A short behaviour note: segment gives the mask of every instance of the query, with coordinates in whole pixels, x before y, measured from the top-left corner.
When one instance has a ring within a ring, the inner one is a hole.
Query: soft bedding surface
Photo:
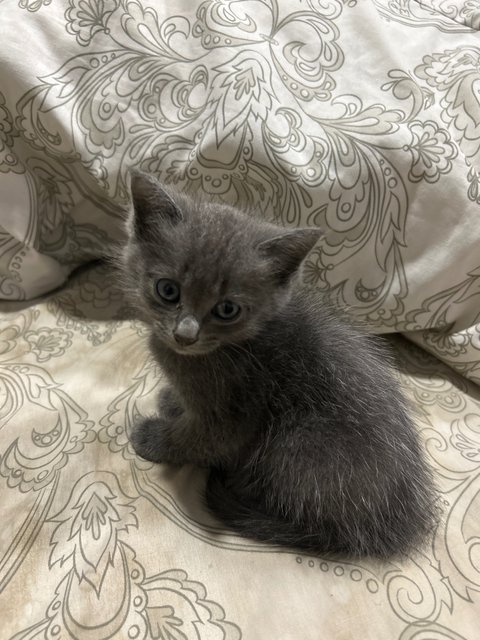
[[[107,245],[120,235],[119,209],[127,204],[126,175],[129,166],[140,166],[184,190],[235,204],[286,225],[319,225],[326,234],[308,262],[306,276],[309,283],[332,292],[335,298],[377,332],[402,331],[472,379],[480,380],[479,277],[480,39],[480,7],[474,0],[288,0],[170,0],[166,2],[142,0],[2,0],[0,7],[0,294],[4,299],[28,299],[62,284],[73,266],[102,255]]]
[[[121,298],[113,294],[105,267],[84,271],[59,293],[27,308],[3,303],[0,330],[0,475],[1,491],[0,566],[0,638],[20,640],[61,639],[261,640],[475,640],[479,637],[480,599],[479,523],[480,519],[480,397],[476,386],[410,343],[396,338],[394,345],[405,390],[418,409],[417,422],[441,492],[443,522],[425,548],[403,560],[346,562],[310,557],[258,544],[224,533],[202,508],[203,472],[195,468],[152,465],[135,456],[126,435],[136,416],[155,410],[155,392],[163,383],[160,371],[148,355],[143,326],[125,317]]]

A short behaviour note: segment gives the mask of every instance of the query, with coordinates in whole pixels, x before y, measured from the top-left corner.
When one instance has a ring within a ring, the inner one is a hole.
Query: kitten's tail
[[[433,499],[428,486],[413,497],[409,513],[400,513],[395,521],[388,522],[388,514],[383,514],[383,520],[364,522],[364,527],[338,523],[333,520],[324,519],[316,522],[314,527],[303,526],[278,515],[266,513],[256,501],[249,502],[243,497],[239,497],[223,472],[217,469],[211,469],[206,492],[206,500],[209,510],[232,530],[243,536],[259,541],[292,548],[317,555],[329,554],[356,557],[370,556],[385,558],[406,553],[413,548],[424,546],[426,536],[431,532],[435,519],[432,511]]]
[[[337,536],[326,527],[322,532],[306,533],[293,523],[262,511],[253,503],[249,503],[237,496],[230,488],[225,486],[225,475],[218,469],[211,469],[206,488],[206,502],[209,510],[226,525],[241,536],[275,545],[290,547],[313,553],[351,553],[351,549],[341,545]]]

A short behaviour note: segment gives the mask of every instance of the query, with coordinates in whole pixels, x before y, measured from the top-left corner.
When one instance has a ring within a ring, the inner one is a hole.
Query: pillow
[[[129,205],[126,178],[130,166],[138,166],[183,190],[236,205],[284,225],[319,225],[326,233],[305,264],[305,282],[326,291],[377,332],[401,331],[476,381],[480,380],[479,254],[479,208],[480,108],[478,93],[480,51],[471,1],[467,0],[452,18],[442,2],[423,4],[386,1],[298,0],[270,4],[257,0],[155,2],[131,0],[49,2],[4,0],[0,7],[2,29],[0,79],[0,295],[5,299],[29,299],[61,285],[73,268],[103,255],[110,243],[121,237],[121,208]]]

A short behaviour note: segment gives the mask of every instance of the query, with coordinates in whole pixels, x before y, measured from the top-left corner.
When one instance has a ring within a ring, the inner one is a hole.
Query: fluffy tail
[[[352,554],[350,550],[341,545],[333,530],[329,531],[327,527],[320,531],[309,533],[301,530],[299,526],[282,518],[266,513],[254,502],[250,503],[238,497],[233,490],[225,485],[225,476],[219,469],[211,469],[206,490],[206,501],[208,509],[229,528],[244,537],[271,544],[289,547],[313,553],[347,553]]]
[[[271,544],[284,546],[319,555],[332,554],[353,557],[371,556],[385,558],[406,553],[413,548],[423,546],[426,536],[432,529],[434,518],[430,510],[431,505],[428,487],[417,495],[417,501],[408,513],[389,514],[383,513],[382,518],[366,517],[356,520],[352,516],[340,522],[330,519],[320,519],[309,527],[267,512],[258,501],[249,501],[238,495],[220,470],[212,469],[207,483],[206,500],[209,510],[231,529],[242,536]]]

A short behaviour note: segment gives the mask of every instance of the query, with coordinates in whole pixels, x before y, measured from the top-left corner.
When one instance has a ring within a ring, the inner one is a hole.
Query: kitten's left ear
[[[274,272],[281,283],[285,283],[298,269],[304,259],[321,236],[322,232],[316,228],[291,229],[271,239],[264,241],[257,246],[258,250],[261,255],[270,261]]]
[[[153,228],[164,221],[174,225],[182,219],[182,215],[173,198],[162,186],[158,180],[154,177],[137,169],[130,169],[130,186],[132,197],[134,213],[133,214],[133,225],[137,236],[147,239]]]

